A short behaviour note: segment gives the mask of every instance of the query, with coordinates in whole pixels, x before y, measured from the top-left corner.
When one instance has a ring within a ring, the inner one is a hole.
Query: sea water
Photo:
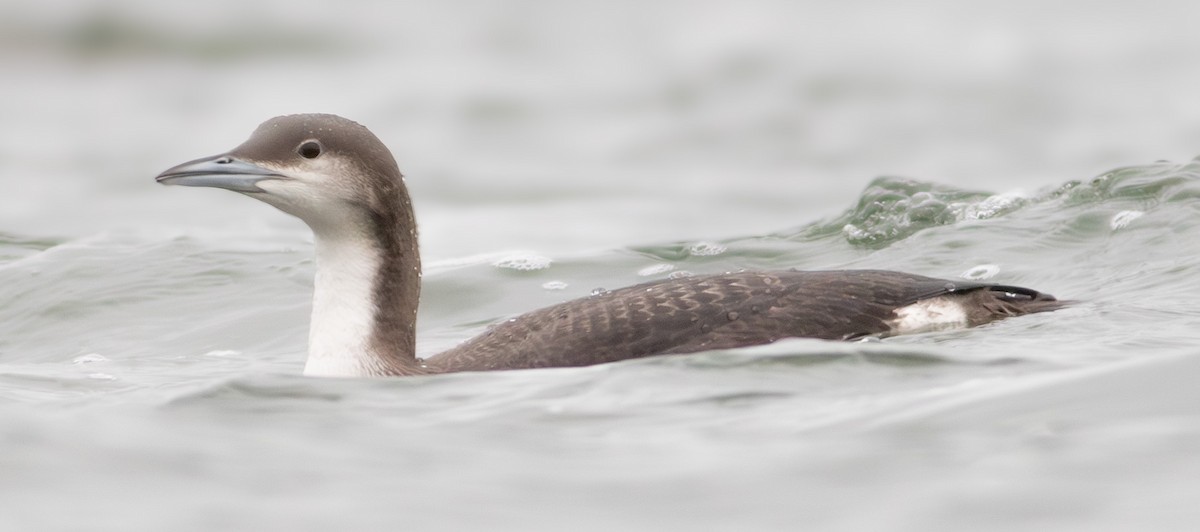
[[[918,8],[864,0],[834,9],[803,2],[427,3],[208,3],[186,7],[139,1],[80,2],[2,7],[0,133],[0,530],[1012,530],[1189,530],[1200,516],[1200,304],[1200,142],[1196,38],[1180,1],[1174,11],[1138,12],[1120,2],[996,5],[953,2]],[[767,346],[588,367],[385,379],[302,378],[313,269],[311,236],[300,223],[258,202],[224,191],[159,187],[152,177],[170,165],[233,148],[263,119],[289,112],[337,112],[368,125],[394,150],[414,197],[425,263],[417,350],[428,357],[521,312],[595,292],[673,276],[750,269],[879,268],[1032,287],[1075,302],[1065,309],[966,329],[851,343],[790,340]]]

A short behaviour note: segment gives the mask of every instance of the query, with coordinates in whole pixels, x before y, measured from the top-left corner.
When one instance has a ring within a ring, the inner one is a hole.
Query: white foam
[[[1127,227],[1130,223],[1144,215],[1145,213],[1141,211],[1129,210],[1119,212],[1113,216],[1110,222],[1111,229],[1115,231]]]
[[[73,359],[71,363],[78,365],[110,361],[107,357],[97,353],[84,354]]]
[[[727,248],[721,244],[710,242],[696,242],[688,247],[689,254],[693,256],[712,256],[719,255],[725,252]]]
[[[637,271],[637,275],[644,277],[647,277],[669,272],[675,269],[675,266],[671,264],[661,263],[645,267]]]
[[[1025,194],[1020,191],[1013,191],[991,196],[977,203],[967,205],[962,210],[960,214],[960,219],[965,220],[980,220],[992,218],[1010,210],[1016,206],[1025,199]]]
[[[493,262],[493,266],[500,268],[522,271],[534,271],[549,268],[552,262],[551,258],[533,254],[513,254],[501,258]]]

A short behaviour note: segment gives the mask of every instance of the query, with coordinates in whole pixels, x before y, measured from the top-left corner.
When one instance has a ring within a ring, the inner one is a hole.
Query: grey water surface
[[[1200,516],[1200,194],[1200,45],[1193,3],[1057,2],[714,2],[234,2],[70,1],[0,7],[0,530],[1194,530]],[[415,200],[426,269],[417,348],[426,357],[523,311],[611,288],[682,274],[773,268],[883,268],[1028,286],[1077,302],[1068,308],[977,328],[853,343],[794,340],[753,348],[579,368],[384,379],[302,378],[313,264],[311,235],[300,223],[257,202],[223,191],[159,187],[152,177],[173,164],[232,148],[266,117],[293,112],[336,112],[370,126],[396,154]]]

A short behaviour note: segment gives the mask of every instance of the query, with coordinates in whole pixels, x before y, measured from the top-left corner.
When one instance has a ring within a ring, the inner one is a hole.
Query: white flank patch
[[[945,297],[938,297],[921,301],[895,310],[896,318],[891,324],[894,334],[909,334],[939,330],[967,327],[968,323],[967,314],[961,303],[953,299]]]
[[[317,272],[314,284],[313,308],[309,339],[309,352],[304,371],[305,376],[338,377],[364,376],[372,356],[369,346],[375,312],[374,303],[374,279],[380,262],[379,253],[364,239],[345,238],[323,239],[318,237],[316,243]]]

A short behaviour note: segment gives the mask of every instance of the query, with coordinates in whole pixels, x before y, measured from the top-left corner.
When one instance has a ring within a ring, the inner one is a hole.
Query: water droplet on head
[[[608,294],[609,292],[607,289],[600,287],[592,290],[590,294],[592,296],[602,296]]]

